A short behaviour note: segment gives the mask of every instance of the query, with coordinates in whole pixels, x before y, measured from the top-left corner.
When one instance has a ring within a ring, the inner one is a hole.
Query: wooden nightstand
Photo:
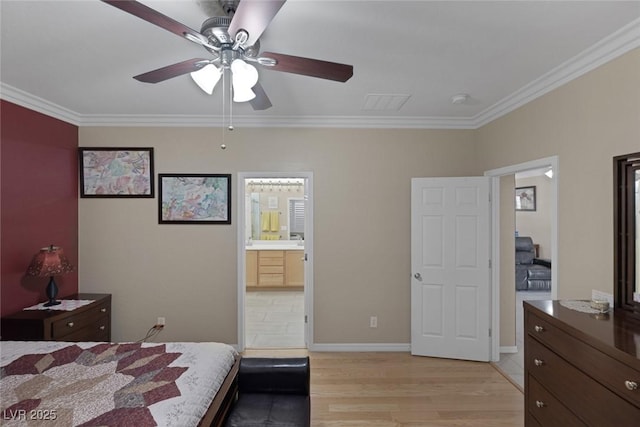
[[[111,294],[100,294],[80,293],[64,298],[66,300],[94,300],[91,303],[70,311],[54,310],[25,310],[2,318],[0,332],[2,340],[49,341],[110,341],[111,337],[110,331],[111,321]]]

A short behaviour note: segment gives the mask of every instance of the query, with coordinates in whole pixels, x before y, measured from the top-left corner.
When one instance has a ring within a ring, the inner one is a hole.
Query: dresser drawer
[[[633,368],[615,359],[569,334],[549,323],[532,313],[528,313],[525,329],[528,335],[543,343],[584,372],[589,372],[589,375],[632,403],[640,409],[640,389],[632,390],[628,389],[625,382],[630,381],[640,384],[640,371]]]
[[[527,423],[530,425],[539,425],[549,427],[557,426],[558,427],[582,427],[586,425],[581,421],[567,408],[557,399],[551,394],[537,381],[529,375],[527,384],[526,403],[528,409],[528,413],[534,417],[536,424]]]
[[[620,398],[614,393],[563,359],[541,343],[529,336],[526,340],[525,349],[525,367],[529,380],[533,380],[543,384],[546,390],[567,407],[575,408],[577,417],[583,420],[588,420],[588,424],[597,427],[611,426],[612,427],[634,425],[640,415],[640,409],[627,401]]]
[[[531,412],[527,412],[526,414],[525,412],[525,427],[543,427],[536,419]]]
[[[108,320],[110,316],[109,310],[110,306],[109,302],[105,302],[88,310],[82,311],[78,313],[63,317],[59,320],[52,322],[52,336],[54,340],[67,340],[67,335],[74,333],[79,330],[84,328],[95,322],[100,318],[106,317]]]

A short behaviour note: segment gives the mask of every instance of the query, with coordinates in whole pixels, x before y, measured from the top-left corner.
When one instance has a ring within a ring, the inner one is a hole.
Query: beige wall
[[[550,179],[543,175],[540,176],[516,179],[515,187],[519,187],[536,186],[536,211],[515,211],[515,228],[518,232],[520,236],[530,236],[535,243],[539,245],[540,257],[550,259],[552,258],[551,237],[551,201],[552,183]]]
[[[500,214],[501,228],[508,231],[500,233],[500,248],[501,252],[500,261],[500,282],[499,286],[500,296],[500,346],[516,346],[515,299],[515,241],[513,231],[515,227],[514,198],[515,178],[513,174],[500,177]]]
[[[555,155],[559,156],[559,234],[558,297],[563,298],[589,298],[592,288],[612,293],[612,157],[640,149],[640,49],[635,50],[474,131],[298,129],[238,129],[226,135],[227,151],[220,150],[221,129],[164,128],[80,128],[80,146],[152,146],[156,148],[156,173],[215,172],[234,174],[234,196],[237,171],[310,171],[314,172],[315,219],[315,337],[317,343],[405,343],[410,341],[410,230],[410,178],[420,176],[454,176],[479,174],[488,170]],[[213,340],[236,343],[236,223],[234,199],[232,226],[157,225],[157,199],[80,199],[80,291],[113,292],[113,340],[140,339],[159,315],[168,318],[163,340]],[[501,323],[503,345],[511,345],[510,318]],[[513,285],[502,282],[501,305],[513,297]],[[368,329],[369,315],[378,315],[379,328]],[[513,225],[504,235],[512,241]]]
[[[559,195],[558,266],[558,298],[590,298],[592,289],[613,293],[613,182],[612,156],[637,151],[640,147],[640,49],[636,49],[477,130],[478,151],[483,170],[488,170],[555,155],[559,157],[558,189]]]
[[[148,128],[82,127],[80,131],[80,146],[155,146],[155,173],[232,173],[234,197],[238,171],[311,171],[314,175],[314,276],[315,342],[320,343],[408,343],[410,338],[410,178],[423,176],[460,176],[481,174],[473,141],[474,131],[306,129],[238,129],[226,135],[227,150],[220,150],[221,129],[206,128]],[[160,340],[211,340],[236,343],[237,286],[236,281],[237,226],[235,197],[232,205],[233,225],[158,225],[157,199],[80,199],[80,234],[79,287],[81,291],[109,292],[113,294],[113,340],[135,340],[142,337],[159,316],[166,317],[167,325]],[[378,315],[378,329],[368,328],[370,315]]]

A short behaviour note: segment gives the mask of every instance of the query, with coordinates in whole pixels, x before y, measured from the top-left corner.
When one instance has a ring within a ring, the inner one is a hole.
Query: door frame
[[[492,195],[491,212],[491,231],[492,251],[491,255],[492,263],[491,273],[492,303],[492,338],[491,360],[495,362],[499,361],[500,351],[500,260],[500,235],[501,231],[500,210],[500,177],[539,168],[552,167],[553,175],[551,186],[551,232],[552,270],[551,299],[558,299],[558,204],[560,169],[558,155],[486,171],[484,175],[491,178],[491,187],[490,191]]]
[[[311,351],[314,345],[313,328],[313,172],[237,172],[237,207],[236,211],[237,235],[237,299],[238,303],[237,312],[237,351],[244,351],[246,343],[245,334],[246,255],[245,244],[245,178],[264,178],[268,179],[285,178],[301,178],[305,180],[305,243],[304,248],[306,259],[304,263],[304,281],[305,333],[306,348]]]

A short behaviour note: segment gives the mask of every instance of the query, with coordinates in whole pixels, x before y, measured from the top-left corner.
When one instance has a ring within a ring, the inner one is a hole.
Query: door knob
[[[422,278],[420,273],[415,273],[414,275],[415,279],[422,281]]]

